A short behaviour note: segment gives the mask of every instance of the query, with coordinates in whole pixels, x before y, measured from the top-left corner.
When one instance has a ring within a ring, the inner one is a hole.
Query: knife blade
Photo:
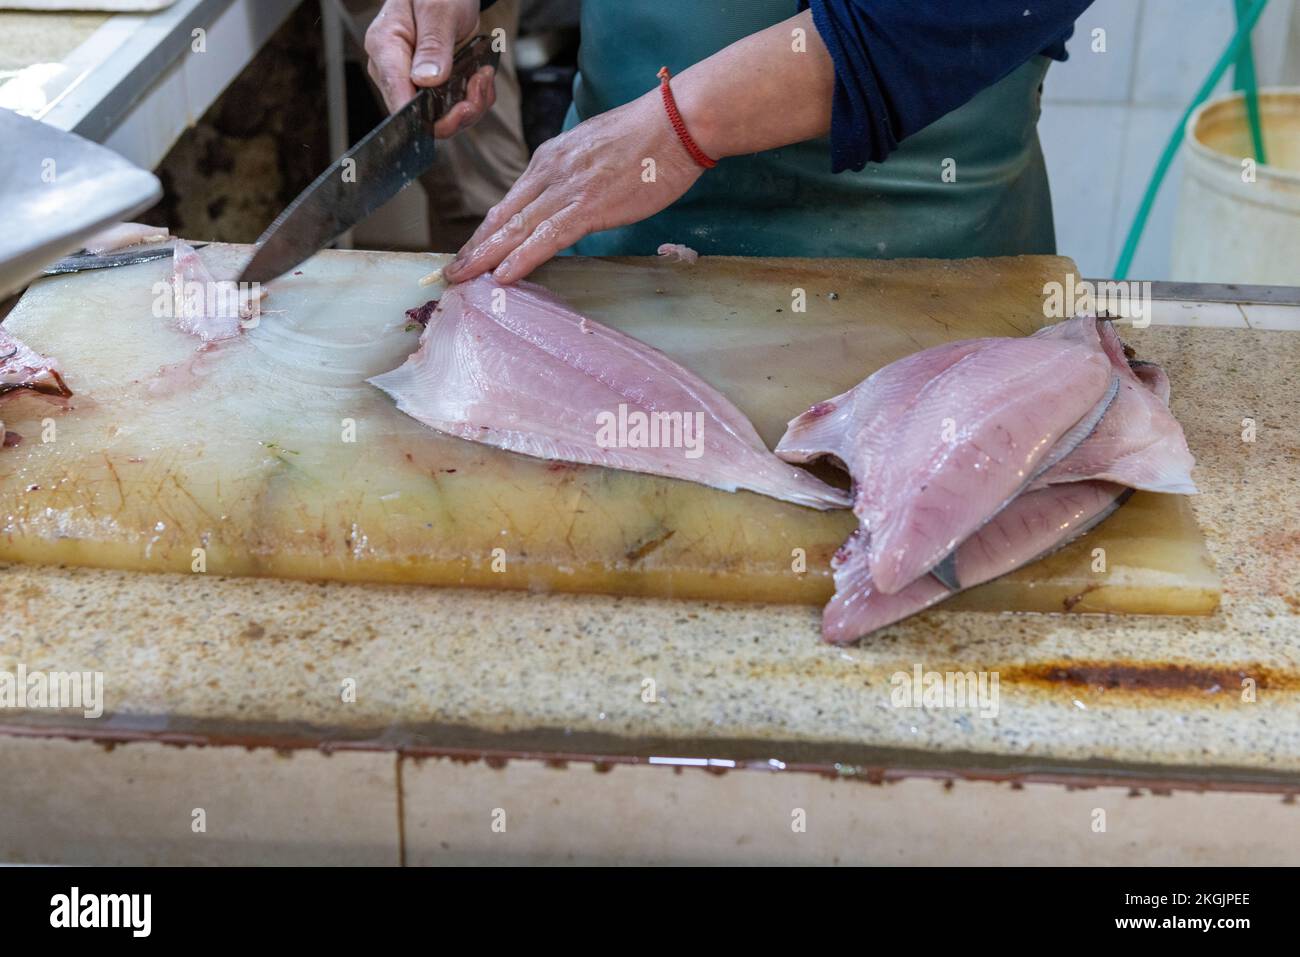
[[[83,271],[132,265],[174,256],[175,240],[156,243],[140,244],[114,252],[97,255],[83,252],[71,255],[58,260],[45,267],[42,274],[49,276]],[[205,247],[206,243],[193,243],[191,248],[198,249]]]
[[[259,238],[255,252],[240,277],[239,282],[268,282],[300,264],[384,204],[433,163],[435,145],[433,124],[466,96],[470,78],[485,66],[496,67],[500,58],[488,36],[477,36],[456,53],[448,82],[436,88],[423,88],[410,102],[382,122],[327,169],[292,202]]]

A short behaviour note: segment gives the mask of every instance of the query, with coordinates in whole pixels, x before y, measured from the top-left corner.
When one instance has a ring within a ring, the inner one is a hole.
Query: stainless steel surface
[[[0,112],[0,206],[5,212],[4,230],[0,230],[0,297],[18,289],[41,272],[48,263],[79,248],[84,240],[98,230],[147,208],[163,194],[157,178],[97,144],[4,109]]]
[[[1228,302],[1240,304],[1267,304],[1300,306],[1300,286],[1260,285],[1225,283],[1156,282],[1153,285],[1153,297],[1157,299],[1182,300],[1209,302]]]
[[[439,88],[422,90],[408,105],[389,117],[324,172],[294,200],[258,240],[256,252],[240,276],[240,282],[267,282],[297,266],[385,203],[431,165],[434,155],[433,124],[466,95],[470,78],[483,66],[496,66],[499,58],[487,36],[476,37],[457,54],[449,81]]]
[[[1227,302],[1237,304],[1266,304],[1300,306],[1300,286],[1257,285],[1230,283],[1214,283],[1151,281],[1152,297],[1157,300],[1204,302]],[[1092,278],[1085,280],[1094,286],[1114,280]]]

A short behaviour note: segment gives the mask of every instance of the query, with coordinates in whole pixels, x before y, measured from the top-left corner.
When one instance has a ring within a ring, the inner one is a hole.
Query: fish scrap
[[[40,396],[59,404],[72,397],[73,393],[64,380],[54,359],[36,352],[0,325],[0,402],[24,393]],[[12,447],[22,440],[18,433],[7,431],[0,424],[0,447]]]
[[[174,247],[172,280],[175,306],[175,323],[180,330],[198,337],[206,343],[238,337],[246,320],[257,312],[264,291],[254,295],[240,288],[238,284],[230,280],[216,280],[193,248],[181,240]]]
[[[692,265],[698,262],[699,256],[698,252],[682,244],[666,243],[659,246],[657,250],[657,255],[666,261],[671,262]]]

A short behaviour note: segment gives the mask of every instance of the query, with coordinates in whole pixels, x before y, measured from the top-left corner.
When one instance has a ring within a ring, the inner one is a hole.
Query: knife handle
[[[443,117],[453,106],[466,98],[470,79],[484,66],[498,67],[500,55],[492,48],[492,41],[489,36],[480,34],[469,41],[455,54],[450,75],[447,82],[438,87],[426,90],[426,100],[429,105],[424,120],[431,133],[433,124]]]

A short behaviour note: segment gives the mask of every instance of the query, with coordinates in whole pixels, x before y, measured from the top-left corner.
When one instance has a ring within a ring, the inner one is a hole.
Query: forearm
[[[815,28],[810,11],[805,12],[734,43],[682,72],[671,81],[674,96],[689,132],[706,154],[716,159],[757,152],[823,136],[829,131],[835,76],[831,57]]]

